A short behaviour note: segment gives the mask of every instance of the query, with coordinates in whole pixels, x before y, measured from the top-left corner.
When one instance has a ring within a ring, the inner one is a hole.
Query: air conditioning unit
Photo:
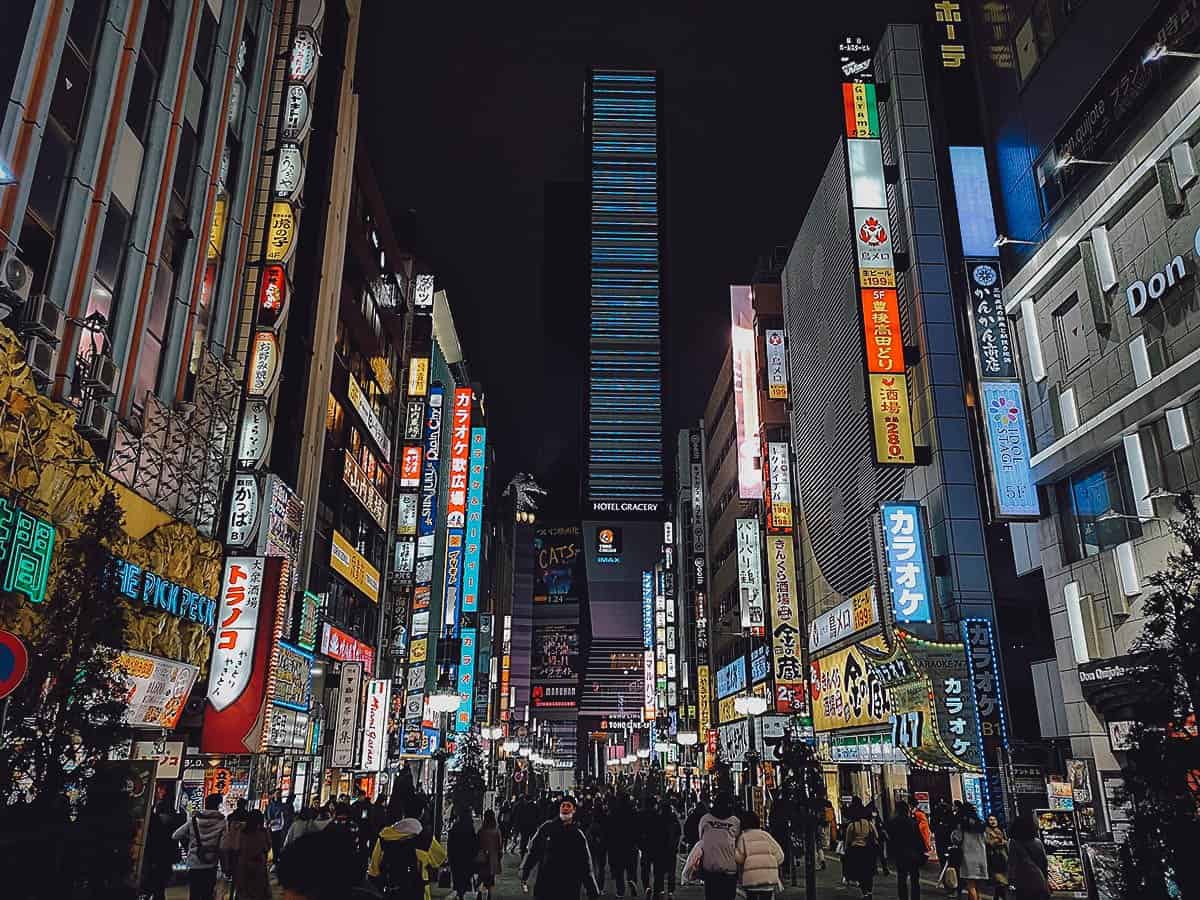
[[[77,419],[75,430],[88,440],[106,440],[109,434],[113,423],[113,412],[104,406],[97,399],[88,399],[84,403]]]
[[[25,351],[26,361],[34,378],[40,388],[53,381],[53,376],[56,352],[55,344],[37,335],[29,335],[25,341]]]
[[[0,255],[0,287],[15,296],[18,302],[28,301],[33,275],[32,268],[18,258],[15,248],[9,246]],[[4,304],[11,307],[14,303],[11,295]]]
[[[88,371],[82,379],[82,386],[97,396],[104,397],[110,397],[115,395],[119,378],[119,371],[114,361],[106,355],[98,354],[93,357]]]
[[[30,334],[37,335],[57,344],[61,338],[65,319],[63,312],[52,302],[46,294],[33,295],[22,311],[20,330],[22,334]]]

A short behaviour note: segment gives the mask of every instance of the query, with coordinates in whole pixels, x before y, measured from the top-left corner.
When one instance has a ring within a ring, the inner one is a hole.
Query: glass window
[[[1141,535],[1141,525],[1137,518],[1127,469],[1114,453],[1071,476],[1065,484],[1060,486],[1059,497],[1064,516],[1063,531],[1069,554],[1074,560],[1097,555],[1104,551]]]
[[[105,220],[98,252],[95,274],[98,279],[115,294],[120,276],[125,253],[129,226],[129,216],[120,203],[112,199]]]
[[[164,0],[155,0],[148,8],[143,30],[141,49],[156,70],[161,71],[164,64],[167,45],[169,40],[170,20],[170,13]]]
[[[178,153],[173,183],[173,190],[183,201],[186,206],[190,196],[197,151],[197,136],[193,127],[185,120],[182,124]]]
[[[125,122],[144,145],[149,127],[158,79],[155,69],[149,61],[146,55],[142,54],[138,60],[133,81]]]
[[[50,114],[61,126],[73,141],[78,135],[84,111],[90,72],[83,59],[68,45],[63,52],[54,92],[51,99]]]
[[[1056,340],[1064,372],[1070,372],[1087,361],[1088,357],[1086,340],[1083,324],[1082,306],[1077,295],[1072,295],[1068,301],[1054,312],[1053,317]]]
[[[29,207],[47,225],[56,231],[59,211],[65,188],[73,147],[57,127],[50,123],[46,130],[38,157],[30,192]]]
[[[70,39],[84,57],[90,59],[93,53],[106,5],[104,2],[77,2],[74,6],[68,28],[68,35]]]
[[[216,42],[217,20],[206,4],[203,10],[199,28],[193,69],[202,82],[207,86]]]

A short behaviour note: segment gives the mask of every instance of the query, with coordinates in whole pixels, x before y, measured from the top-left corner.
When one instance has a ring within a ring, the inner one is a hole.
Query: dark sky
[[[838,38],[850,32],[875,40],[886,22],[922,21],[931,16],[931,0],[869,0],[857,3],[586,4],[593,11],[571,12],[573,4],[501,3],[402,3],[397,0],[368,0],[359,60],[360,126],[391,210],[415,210],[422,251],[435,266],[439,287],[446,288],[472,373],[484,385],[502,480],[515,470],[534,469],[546,419],[573,419],[578,411],[546,409],[543,390],[542,304],[587,303],[586,286],[578,297],[539,297],[543,247],[542,201],[545,182],[587,178],[578,153],[583,82],[589,65],[635,65],[659,68],[664,82],[660,125],[666,148],[668,434],[700,416],[728,341],[728,284],[747,282],[759,257],[791,243],[841,127],[835,50]]]

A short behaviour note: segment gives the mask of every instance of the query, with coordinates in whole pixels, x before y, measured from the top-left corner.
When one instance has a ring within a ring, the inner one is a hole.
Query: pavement
[[[841,864],[839,859],[830,854],[826,869],[817,871],[817,900],[861,900],[862,894],[858,888],[841,884]],[[498,900],[517,900],[523,896],[517,875],[521,857],[515,854],[506,854],[503,861],[503,871],[498,879],[494,897]],[[898,900],[898,890],[895,875],[876,874],[872,900]],[[939,872],[929,863],[923,872],[922,895],[927,898],[947,898],[953,895],[937,887],[934,880]],[[806,900],[802,869],[797,875],[799,886],[786,885],[784,891],[775,895],[778,900]],[[699,884],[678,886],[673,900],[704,900],[703,886]],[[186,880],[167,890],[167,900],[188,900]],[[448,900],[454,896],[451,891],[434,886],[431,892],[433,900]],[[615,898],[614,882],[609,875],[602,896],[606,898]],[[219,883],[215,900],[227,900],[228,896]],[[645,893],[643,887],[638,894],[626,895],[631,900],[643,900]],[[272,878],[275,898],[282,897],[281,891]],[[536,870],[530,885],[530,899],[536,882]],[[991,896],[992,890],[985,889],[983,896]],[[682,869],[683,856],[678,861]]]

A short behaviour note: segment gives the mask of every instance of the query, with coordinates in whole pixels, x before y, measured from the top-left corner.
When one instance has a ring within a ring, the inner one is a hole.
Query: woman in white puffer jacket
[[[742,830],[736,841],[735,858],[740,870],[739,882],[746,894],[747,900],[770,900],[776,888],[782,889],[779,870],[785,859],[784,852],[775,839],[766,831],[761,829],[761,821],[756,813],[749,811],[742,814]]]

